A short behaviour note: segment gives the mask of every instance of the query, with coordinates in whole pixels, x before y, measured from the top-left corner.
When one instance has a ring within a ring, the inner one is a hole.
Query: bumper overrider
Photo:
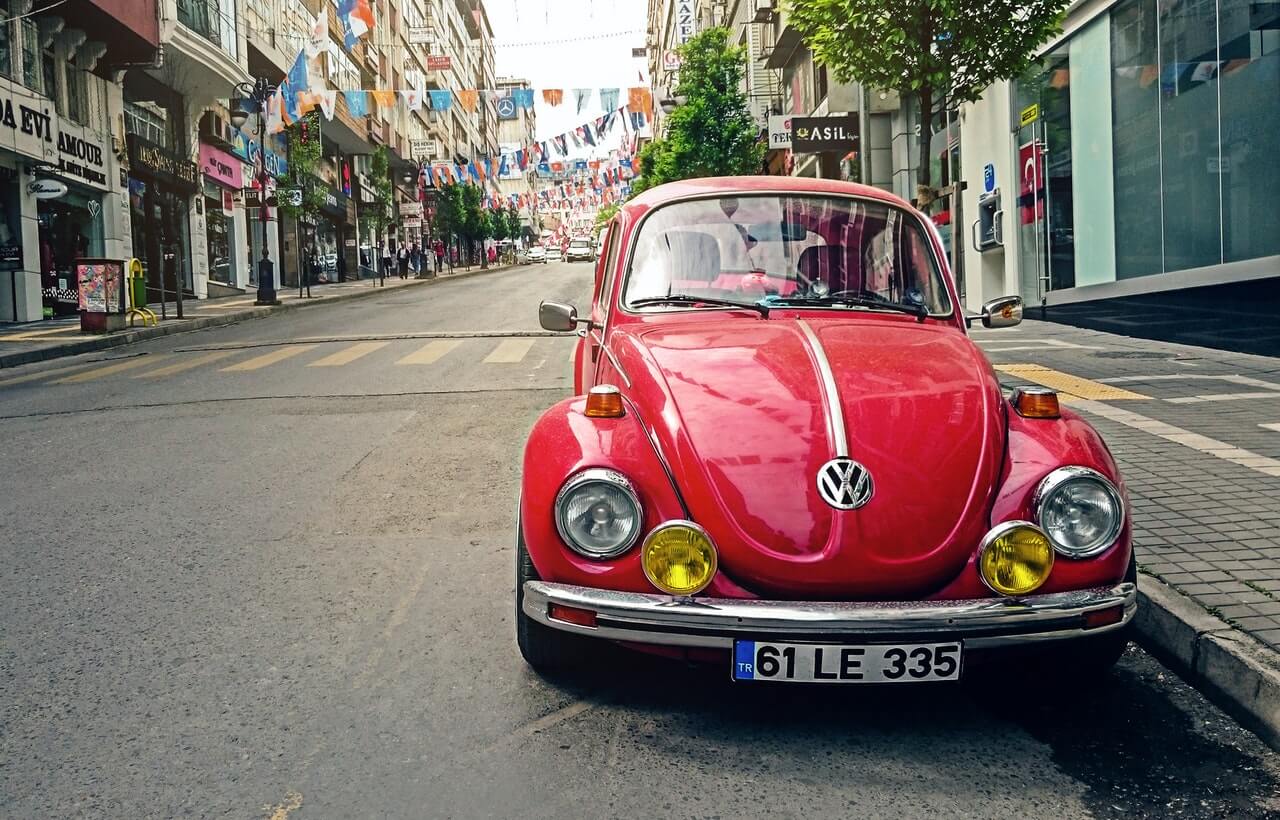
[[[529,580],[524,584],[523,612],[545,626],[576,634],[650,645],[732,649],[735,640],[839,642],[866,642],[962,640],[969,649],[984,649],[1098,635],[1125,627],[1137,611],[1137,588],[1132,582],[1083,590],[1005,598],[934,601],[858,603],[689,598],[608,590]],[[558,618],[556,614],[574,618],[572,622]]]

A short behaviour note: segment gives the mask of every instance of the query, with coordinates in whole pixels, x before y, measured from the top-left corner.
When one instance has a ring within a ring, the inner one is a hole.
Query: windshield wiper
[[[702,304],[736,308],[758,312],[766,319],[769,314],[769,306],[757,303],[744,303],[710,297],[681,294],[671,294],[664,296],[647,297],[633,300],[628,305],[634,307],[641,307],[650,305],[673,304]]]
[[[824,297],[781,297],[775,296],[768,299],[769,306],[799,306],[816,307],[839,306],[853,306],[887,310],[905,313],[915,316],[920,323],[930,314],[927,308],[924,304],[906,304],[854,296]]]

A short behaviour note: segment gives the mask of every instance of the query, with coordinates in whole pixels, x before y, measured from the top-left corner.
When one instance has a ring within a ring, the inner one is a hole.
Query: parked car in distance
[[[787,177],[691,179],[652,188],[624,205],[610,228],[591,303],[581,317],[572,305],[542,302],[539,321],[548,331],[578,331],[574,396],[552,406],[537,420],[527,440],[518,509],[515,601],[517,642],[525,661],[540,670],[604,663],[596,641],[686,660],[719,663],[735,681],[843,683],[954,681],[985,663],[1007,672],[1032,669],[1036,686],[1085,680],[1105,672],[1123,653],[1137,604],[1137,577],[1125,484],[1100,434],[1045,387],[1004,392],[987,358],[972,340],[940,236],[928,218],[886,191],[850,183]],[[1023,307],[1020,297],[1001,297],[982,306],[982,324],[996,329],[1020,323]]]
[[[558,262],[562,260],[562,251],[560,247],[552,244],[551,246],[547,247],[545,253],[547,262],[553,261]]]
[[[591,261],[595,261],[595,253],[592,247],[590,240],[586,238],[574,238],[569,244],[565,257],[566,262],[581,261],[579,260]]]
[[[541,246],[535,245],[526,250],[526,261],[530,263],[547,263],[546,250]]]

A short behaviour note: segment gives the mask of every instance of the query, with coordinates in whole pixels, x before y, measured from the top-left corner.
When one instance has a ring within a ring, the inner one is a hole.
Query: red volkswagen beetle
[[[854,184],[778,177],[691,180],[654,188],[628,203],[609,225],[586,318],[569,305],[543,302],[539,318],[547,330],[578,330],[575,394],[542,414],[526,443],[519,510],[516,604],[518,645],[527,662],[539,669],[592,663],[594,640],[719,664],[737,681],[886,682],[956,680],[972,658],[1020,646],[1044,646],[1066,672],[1103,671],[1121,655],[1136,606],[1136,576],[1125,490],[1115,464],[1098,433],[1043,388],[1004,394],[990,364],[971,340],[938,234],[929,221],[895,196]],[[1001,328],[1021,321],[1022,302],[1009,296],[984,306],[982,324]]]

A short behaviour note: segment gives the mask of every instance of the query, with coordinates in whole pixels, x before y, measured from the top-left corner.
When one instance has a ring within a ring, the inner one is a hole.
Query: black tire
[[[569,670],[579,666],[590,653],[589,639],[550,628],[536,621],[523,612],[524,582],[540,579],[526,549],[521,524],[517,522],[516,583],[516,594],[515,599],[517,643],[522,656],[529,665],[540,672]]]

